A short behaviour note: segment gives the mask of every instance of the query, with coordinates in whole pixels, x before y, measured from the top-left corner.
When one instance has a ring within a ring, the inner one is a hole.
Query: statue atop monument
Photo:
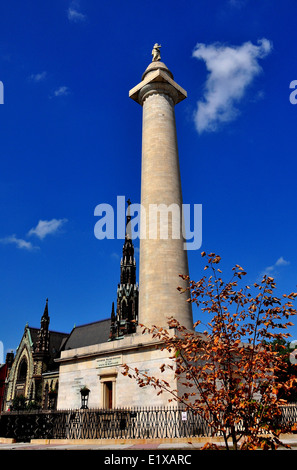
[[[153,63],[155,61],[160,61],[161,57],[160,52],[161,45],[160,45],[157,43],[155,43],[154,47],[153,45],[152,54],[153,58],[152,59]]]

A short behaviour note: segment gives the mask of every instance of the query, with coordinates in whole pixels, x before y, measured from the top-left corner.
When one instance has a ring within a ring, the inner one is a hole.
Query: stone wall
[[[140,388],[135,380],[123,375],[123,365],[127,363],[130,367],[135,367],[151,376],[157,376],[171,383],[172,388],[176,388],[172,370],[160,373],[160,366],[169,361],[169,352],[160,350],[161,343],[152,339],[150,335],[135,334],[120,340],[62,352],[60,363],[58,403],[57,409],[81,408],[81,397],[80,390],[84,385],[90,390],[88,404],[88,408],[104,408],[109,407],[108,399],[106,395],[108,386],[111,386],[112,402],[112,407],[161,406],[168,404],[169,394],[156,395],[158,391],[149,386]]]

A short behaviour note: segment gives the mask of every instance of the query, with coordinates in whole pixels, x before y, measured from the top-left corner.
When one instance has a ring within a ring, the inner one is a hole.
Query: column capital
[[[129,91],[129,97],[135,101],[142,105],[147,94],[156,93],[166,94],[170,96],[176,104],[183,100],[187,97],[187,92],[171,78],[172,74],[158,67],[157,69],[150,71],[144,73],[142,81],[137,85]]]

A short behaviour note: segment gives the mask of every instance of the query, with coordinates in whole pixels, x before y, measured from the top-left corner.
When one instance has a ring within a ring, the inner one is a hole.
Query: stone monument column
[[[141,82],[129,92],[129,96],[143,107],[142,154],[141,196],[141,205],[144,210],[141,216],[141,230],[139,270],[139,323],[149,327],[153,325],[166,327],[168,318],[172,316],[188,329],[193,329],[193,323],[191,303],[187,302],[188,294],[182,294],[177,290],[177,286],[183,286],[184,282],[178,275],[183,274],[188,275],[188,265],[187,252],[184,247],[184,241],[182,227],[182,195],[175,118],[175,105],[187,97],[187,93],[174,81],[173,76],[164,63],[160,61],[160,47],[156,43],[152,52],[153,60],[144,72]]]

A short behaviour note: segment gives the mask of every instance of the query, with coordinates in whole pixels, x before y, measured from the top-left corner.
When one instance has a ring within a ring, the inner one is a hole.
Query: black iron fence
[[[191,412],[176,408],[151,408],[144,408],[104,410],[97,409],[85,410],[34,411],[26,412],[8,412],[0,414],[0,437],[14,438],[18,441],[28,441],[32,439],[123,439],[131,438],[135,439],[142,438],[171,438],[201,436],[211,436],[212,430],[202,417]]]
[[[280,423],[281,427],[287,427],[289,428],[293,426],[293,425],[297,425],[297,404],[295,403],[293,404],[283,405],[281,408],[282,412],[280,420]]]
[[[149,408],[120,409],[110,410],[97,409],[46,411],[34,411],[26,412],[20,411],[8,412],[0,414],[0,437],[14,438],[18,441],[25,442],[34,439],[107,439],[172,438],[210,436],[214,435],[214,431],[200,415],[194,414],[191,410],[185,411],[179,408]],[[297,405],[288,405],[282,407],[281,424],[288,426],[297,423]]]

